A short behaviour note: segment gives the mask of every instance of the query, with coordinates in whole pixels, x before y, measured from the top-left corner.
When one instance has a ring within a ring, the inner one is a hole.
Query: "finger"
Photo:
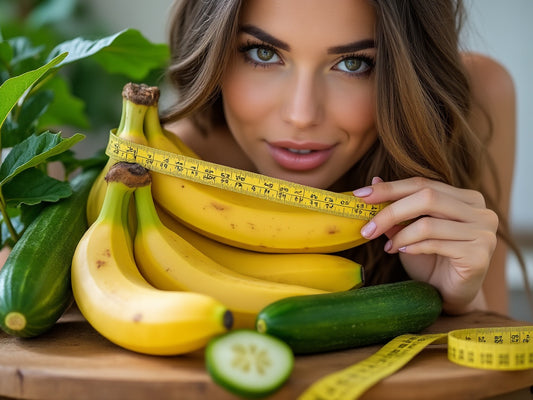
[[[474,224],[470,224],[458,223],[454,221],[438,219],[429,217],[425,217],[419,219],[392,236],[385,246],[386,251],[393,253],[399,251],[405,252],[407,246],[427,240],[462,241],[472,242],[483,238],[482,242],[485,242],[487,247],[491,247],[496,238],[495,234],[490,228],[483,229]]]
[[[482,245],[478,245],[475,241],[455,241],[432,239],[428,239],[406,246],[401,252],[407,255],[428,255],[435,254],[449,259],[454,271],[462,280],[467,281],[486,272],[487,267],[490,263],[492,255],[491,249]],[[444,273],[443,269],[440,273]]]
[[[437,218],[463,222],[484,223],[489,224],[492,212],[486,209],[477,209],[458,200],[454,197],[444,193],[425,188],[422,190],[394,202],[383,209],[374,216],[373,219],[362,228],[361,233],[365,238],[372,239],[386,232],[394,226],[424,216],[429,216]]]
[[[372,181],[372,185],[361,188],[352,192],[355,196],[364,198],[367,203],[375,203],[393,201],[408,196],[424,189],[430,189],[438,192],[445,193],[467,204],[478,207],[485,207],[486,203],[482,194],[478,191],[467,189],[457,188],[441,182],[419,177],[414,177],[396,181],[384,182],[376,176]]]
[[[389,238],[390,239],[400,231],[406,227],[408,225],[395,225],[390,229],[383,233]]]

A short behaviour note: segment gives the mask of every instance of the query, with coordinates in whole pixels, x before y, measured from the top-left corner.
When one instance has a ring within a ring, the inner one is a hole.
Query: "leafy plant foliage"
[[[0,147],[2,154],[0,169],[0,196],[1,230],[0,245],[12,246],[35,217],[48,203],[58,201],[72,194],[68,176],[77,169],[105,162],[105,156],[101,154],[89,159],[78,159],[71,147],[85,139],[86,135],[77,133],[64,137],[55,127],[68,127],[87,130],[90,126],[91,116],[83,99],[72,93],[73,70],[67,71],[71,66],[92,62],[98,64],[105,74],[118,76],[128,80],[137,81],[145,79],[152,71],[164,68],[168,60],[168,49],[166,45],[150,43],[138,30],[127,29],[117,33],[92,40],[78,37],[65,40],[52,47],[34,43],[35,38],[27,30],[25,35],[5,38],[0,31]],[[73,5],[73,0],[55,0],[45,2],[26,18],[39,25],[52,18],[56,13],[65,12],[66,3]],[[48,174],[51,161],[58,161],[64,166],[65,176],[61,181]],[[84,77],[88,80],[95,79],[92,75]],[[103,92],[102,98],[109,97]],[[115,115],[117,122],[120,115]]]

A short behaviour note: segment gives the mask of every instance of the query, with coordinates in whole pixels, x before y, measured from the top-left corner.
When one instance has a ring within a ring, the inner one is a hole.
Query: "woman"
[[[514,159],[515,114],[514,89],[510,76],[497,62],[480,55],[459,53],[458,36],[463,14],[460,1],[401,0],[396,1],[342,0],[238,0],[216,1],[175,0],[169,39],[173,58],[168,77],[177,90],[178,99],[163,118],[168,127],[204,159],[308,185],[338,191],[352,190],[368,203],[393,202],[364,227],[361,233],[372,241],[342,254],[364,264],[368,283],[373,284],[409,278],[430,282],[442,293],[445,312],[456,314],[482,308],[507,313],[507,297],[504,268],[507,246],[512,245],[506,223]]]

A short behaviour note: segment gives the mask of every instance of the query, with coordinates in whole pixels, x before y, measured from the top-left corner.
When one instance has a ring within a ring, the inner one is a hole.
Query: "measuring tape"
[[[315,383],[300,396],[298,400],[352,400],[357,398],[377,382],[394,373],[406,364],[428,345],[433,343],[448,344],[448,359],[460,365],[476,368],[508,371],[521,370],[533,368],[533,326],[521,327],[483,328],[454,330],[448,333],[413,335],[408,334],[399,336],[393,339],[374,354],[366,359],[354,365],[325,377]]]
[[[313,210],[334,215],[357,219],[369,220],[383,208],[384,204],[368,204],[359,198],[351,195],[329,191],[295,183],[198,159],[134,143],[119,137],[111,133],[106,150],[108,156],[119,161],[137,163],[150,170],[215,187],[264,199],[284,204]]]

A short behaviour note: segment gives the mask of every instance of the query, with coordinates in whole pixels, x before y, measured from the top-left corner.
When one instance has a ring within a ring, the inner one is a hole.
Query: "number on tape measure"
[[[394,338],[374,354],[362,361],[341,371],[329,375],[314,384],[300,396],[298,400],[317,400],[321,399],[336,400],[352,400],[357,398],[376,383],[400,369],[429,344],[444,338],[447,334],[411,335],[407,334]]]
[[[458,364],[478,368],[486,369],[509,370],[516,370],[533,368],[533,326],[527,327],[511,327],[499,328],[465,329],[450,332],[448,338],[448,356],[450,360]]]
[[[108,156],[119,161],[135,162],[153,171],[170,175],[231,191],[250,195],[259,198],[276,202],[349,218],[369,220],[385,206],[383,204],[377,205],[367,204],[359,198],[346,194],[333,192],[275,178],[206,161],[137,144],[123,139],[111,133],[106,151]]]
[[[312,385],[300,396],[298,400],[316,400],[320,399],[337,400],[352,400],[357,398],[376,383],[399,370],[428,345],[432,343],[448,343],[448,359],[460,365],[476,368],[508,371],[528,369],[533,368],[533,326],[488,328],[462,329],[440,334],[402,335],[393,339],[368,358],[356,364],[326,376]]]

